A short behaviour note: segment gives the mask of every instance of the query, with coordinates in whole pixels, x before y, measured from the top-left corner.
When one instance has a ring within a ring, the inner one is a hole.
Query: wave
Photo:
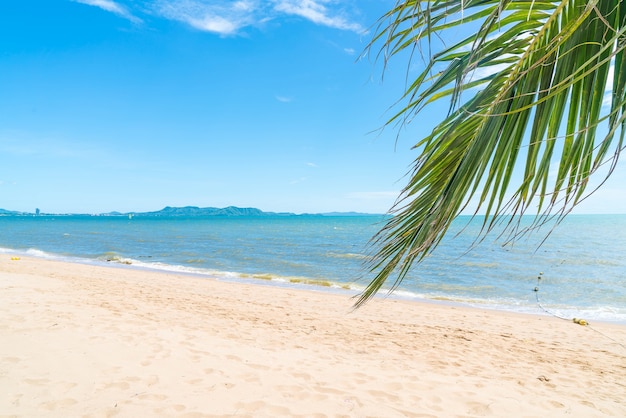
[[[350,259],[360,259],[364,260],[369,258],[368,256],[364,254],[354,253],[342,253],[328,252],[324,255],[331,258]]]
[[[108,252],[103,255],[96,258],[101,261],[111,262],[129,265],[132,265],[135,260],[121,256],[116,253],[112,252]]]
[[[420,293],[404,290],[397,290],[387,297],[416,301],[431,301],[475,308],[503,311],[525,314],[548,315],[570,320],[574,318],[580,318],[605,322],[615,322],[626,325],[626,308],[622,307],[606,305],[600,306],[578,306],[558,304],[550,304],[542,303],[541,306],[534,301],[511,298],[483,298],[434,292],[430,293]]]
[[[17,255],[28,256],[37,258],[52,259],[61,259],[65,257],[40,250],[34,248],[30,248],[25,250],[19,250],[8,248],[0,247],[0,253],[5,254],[12,254]]]
[[[187,265],[170,264],[152,260],[152,256],[139,256],[139,258],[130,258],[114,252],[108,252],[91,258],[70,256],[51,253],[34,248],[19,250],[0,247],[0,253],[85,264],[96,264],[100,265],[115,264],[122,268],[134,268],[191,275],[218,280],[262,284],[269,284],[275,286],[346,292],[353,296],[363,291],[365,287],[362,282],[346,282],[331,278],[292,276],[261,272],[256,273],[215,270]],[[460,294],[452,289],[447,292],[442,291],[441,282],[438,287],[425,291],[415,291],[400,287],[390,294],[388,289],[382,289],[379,296],[412,301],[430,301],[462,305],[472,307],[530,314],[551,314],[565,318],[582,318],[590,320],[626,323],[626,308],[619,306],[579,306],[542,302],[543,307],[550,313],[546,312],[530,299],[500,298],[482,298]]]

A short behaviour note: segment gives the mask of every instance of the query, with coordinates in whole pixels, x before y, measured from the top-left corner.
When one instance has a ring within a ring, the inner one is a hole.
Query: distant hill
[[[0,216],[15,216],[26,215],[26,213],[21,212],[13,211],[2,209],[0,209]]]
[[[354,212],[334,212],[315,214],[308,214],[298,215],[294,213],[286,212],[277,213],[275,212],[265,212],[256,208],[242,208],[231,206],[224,208],[219,208],[211,207],[201,208],[193,206],[179,207],[168,207],[158,211],[148,212],[133,213],[133,216],[166,216],[170,217],[175,216],[224,216],[228,217],[237,216],[377,216],[374,214],[370,214]],[[108,214],[113,216],[113,213]]]
[[[169,217],[176,216],[248,216],[259,216],[276,215],[276,213],[270,212],[264,212],[256,208],[242,208],[231,206],[224,208],[207,207],[203,208],[193,206],[179,207],[170,207],[168,206],[158,211],[148,212],[133,213],[134,216],[150,216],[154,217],[165,216]]]
[[[246,216],[250,217],[263,216],[376,216],[376,214],[371,214],[352,212],[334,212],[315,214],[308,214],[298,215],[294,213],[286,212],[265,212],[256,208],[243,208],[232,206],[222,208],[208,207],[202,208],[194,206],[176,207],[168,206],[160,210],[147,212],[131,212],[123,213],[116,211],[97,214],[97,216],[111,216],[154,217],[182,217],[207,216],[229,217]],[[0,216],[36,216],[35,213],[22,212],[0,209]],[[65,214],[41,213],[40,216],[95,216],[88,214],[64,213]]]

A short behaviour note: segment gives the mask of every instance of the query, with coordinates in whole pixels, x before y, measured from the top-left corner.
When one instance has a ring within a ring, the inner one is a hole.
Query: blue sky
[[[387,111],[403,91],[407,64],[396,61],[381,80],[381,65],[359,57],[371,36],[369,29],[379,16],[393,5],[394,0],[246,0],[238,1],[186,0],[12,0],[0,4],[0,208],[27,211],[96,213],[100,212],[157,210],[165,206],[252,206],[268,211],[315,212],[339,211],[386,212],[405,183],[405,175],[417,153],[410,148],[445,111],[432,109],[399,133],[392,129],[377,131],[391,114]],[[599,193],[582,206],[579,212],[626,212],[626,172],[622,167]]]

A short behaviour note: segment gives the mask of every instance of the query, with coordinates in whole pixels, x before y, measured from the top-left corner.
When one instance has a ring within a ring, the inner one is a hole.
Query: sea
[[[233,282],[248,282],[271,286],[304,288],[317,291],[358,295],[374,275],[366,267],[372,250],[370,240],[384,224],[385,216],[329,216],[309,215],[287,216],[194,216],[150,217],[67,215],[0,216],[0,252],[4,253],[99,265],[114,265],[124,269],[146,269],[190,274],[200,277]],[[422,300],[499,310],[626,324],[626,215],[570,215],[557,226],[547,226],[512,242],[496,233],[476,243],[482,220],[462,216],[458,217],[436,250],[413,268],[395,291],[381,290],[380,297]]]

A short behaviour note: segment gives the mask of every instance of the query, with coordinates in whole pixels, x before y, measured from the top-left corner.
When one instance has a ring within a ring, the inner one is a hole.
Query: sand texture
[[[344,295],[276,287],[222,282],[181,275],[26,258],[15,260],[0,254],[0,416],[28,417],[297,417],[560,417],[626,417],[626,326],[597,323],[588,328],[547,316],[521,315],[443,305],[378,299],[356,311],[351,311],[352,299]]]

